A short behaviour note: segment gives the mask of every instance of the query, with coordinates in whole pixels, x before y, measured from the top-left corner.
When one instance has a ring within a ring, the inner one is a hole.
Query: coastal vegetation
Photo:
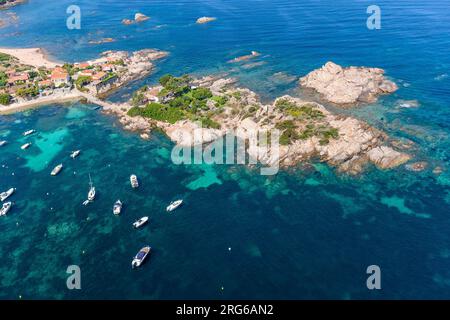
[[[0,62],[2,62],[9,61],[11,58],[12,57],[8,55],[3,53],[0,53]]]
[[[9,94],[3,93],[1,94],[0,95],[0,104],[5,106],[10,104],[11,100],[11,96]]]
[[[30,97],[34,97],[38,95],[39,93],[39,87],[36,85],[32,85],[32,86],[20,88],[16,90],[16,95],[23,98]]]
[[[92,78],[89,76],[79,76],[77,80],[75,81],[75,85],[78,90],[82,91],[86,90],[83,87],[88,84],[92,81]]]
[[[207,113],[211,110],[211,104],[207,103],[212,100],[212,104],[216,106],[223,106],[226,102],[226,98],[213,95],[209,88],[201,87],[196,87],[191,84],[193,80],[188,74],[178,77],[168,74],[163,76],[158,80],[162,88],[154,99],[161,101],[158,103],[152,102],[145,105],[146,101],[146,93],[150,88],[144,87],[135,92],[131,100],[133,107],[129,110],[128,115],[133,116],[141,116],[159,121],[174,123],[180,120],[187,119],[201,122],[204,127],[211,128],[220,128],[220,124],[212,119],[212,114]]]
[[[7,83],[7,74],[6,76],[5,72],[0,71],[0,88],[5,87]]]
[[[298,140],[306,140],[317,136],[320,145],[327,145],[331,139],[336,139],[339,137],[339,133],[338,129],[332,127],[324,121],[322,121],[325,117],[324,113],[312,104],[307,104],[299,105],[292,101],[285,99],[281,99],[276,102],[275,106],[287,116],[288,116],[294,120],[287,120],[277,123],[276,128],[283,132],[280,137],[280,145],[288,145],[293,143]]]

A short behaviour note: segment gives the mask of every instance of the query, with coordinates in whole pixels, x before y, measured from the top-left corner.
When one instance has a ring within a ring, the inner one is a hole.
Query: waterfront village
[[[66,63],[60,66],[49,67],[43,66],[33,66],[22,64],[16,58],[0,52],[0,104],[5,106],[17,103],[22,103],[44,97],[59,96],[71,93],[73,89],[95,96],[103,94],[128,82],[147,75],[153,68],[151,61],[165,57],[165,52],[150,49],[136,52],[131,55],[123,51],[110,51],[103,53],[101,57],[94,60],[78,63]]]

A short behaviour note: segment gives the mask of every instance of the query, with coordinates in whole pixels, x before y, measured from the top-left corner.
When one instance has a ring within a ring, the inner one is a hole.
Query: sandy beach
[[[45,53],[42,49],[38,48],[14,49],[16,48],[0,48],[0,52],[6,54],[10,55],[18,59],[23,64],[32,66],[37,67],[43,67],[52,68],[62,64],[55,61],[50,61]]]

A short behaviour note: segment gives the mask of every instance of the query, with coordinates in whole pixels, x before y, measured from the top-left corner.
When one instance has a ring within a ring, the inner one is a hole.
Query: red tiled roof
[[[29,75],[26,73],[22,73],[24,74],[19,74],[11,75],[8,79],[8,83],[14,83],[18,81],[27,81],[29,79]]]

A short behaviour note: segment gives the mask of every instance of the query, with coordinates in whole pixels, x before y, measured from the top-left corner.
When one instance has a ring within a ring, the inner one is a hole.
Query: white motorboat
[[[133,174],[133,175],[130,176],[130,181],[132,188],[138,188],[139,186],[139,184],[137,176]]]
[[[79,156],[81,152],[80,150],[75,150],[77,151],[73,151],[70,156],[73,160],[74,159]]]
[[[122,210],[123,205],[121,201],[119,200],[118,199],[114,205],[113,210],[114,215],[120,215],[120,214]]]
[[[5,202],[0,210],[0,216],[6,215],[8,213],[12,206],[12,202],[7,202],[6,204]]]
[[[183,202],[183,200],[176,200],[178,201],[171,202],[169,206],[166,209],[167,212],[169,212],[173,211],[179,207]]]
[[[96,190],[94,186],[93,185],[90,174],[89,176],[90,182],[89,181],[90,188],[88,194],[88,201],[92,202],[93,201],[94,201],[96,194]]]
[[[140,219],[133,223],[133,225],[135,228],[139,228],[148,222],[149,219],[150,218],[146,216],[141,218]]]
[[[4,192],[0,193],[0,199],[2,202],[9,198],[14,192],[15,190],[14,188],[10,188],[10,189]]]
[[[51,173],[52,176],[54,176],[58,175],[61,171],[63,167],[63,164],[60,164],[54,168]]]
[[[3,145],[7,144],[7,141],[6,140],[2,140],[1,142],[0,140],[0,147],[5,146]]]
[[[151,251],[151,247],[150,246],[146,246],[139,251],[132,261],[132,266],[133,268],[138,267],[140,267],[148,255]]]
[[[33,128],[32,130],[29,130],[23,133],[23,136],[28,136],[34,134],[36,132]]]
[[[32,144],[33,143],[27,143],[21,146],[22,151],[23,150],[25,150],[29,148]]]

